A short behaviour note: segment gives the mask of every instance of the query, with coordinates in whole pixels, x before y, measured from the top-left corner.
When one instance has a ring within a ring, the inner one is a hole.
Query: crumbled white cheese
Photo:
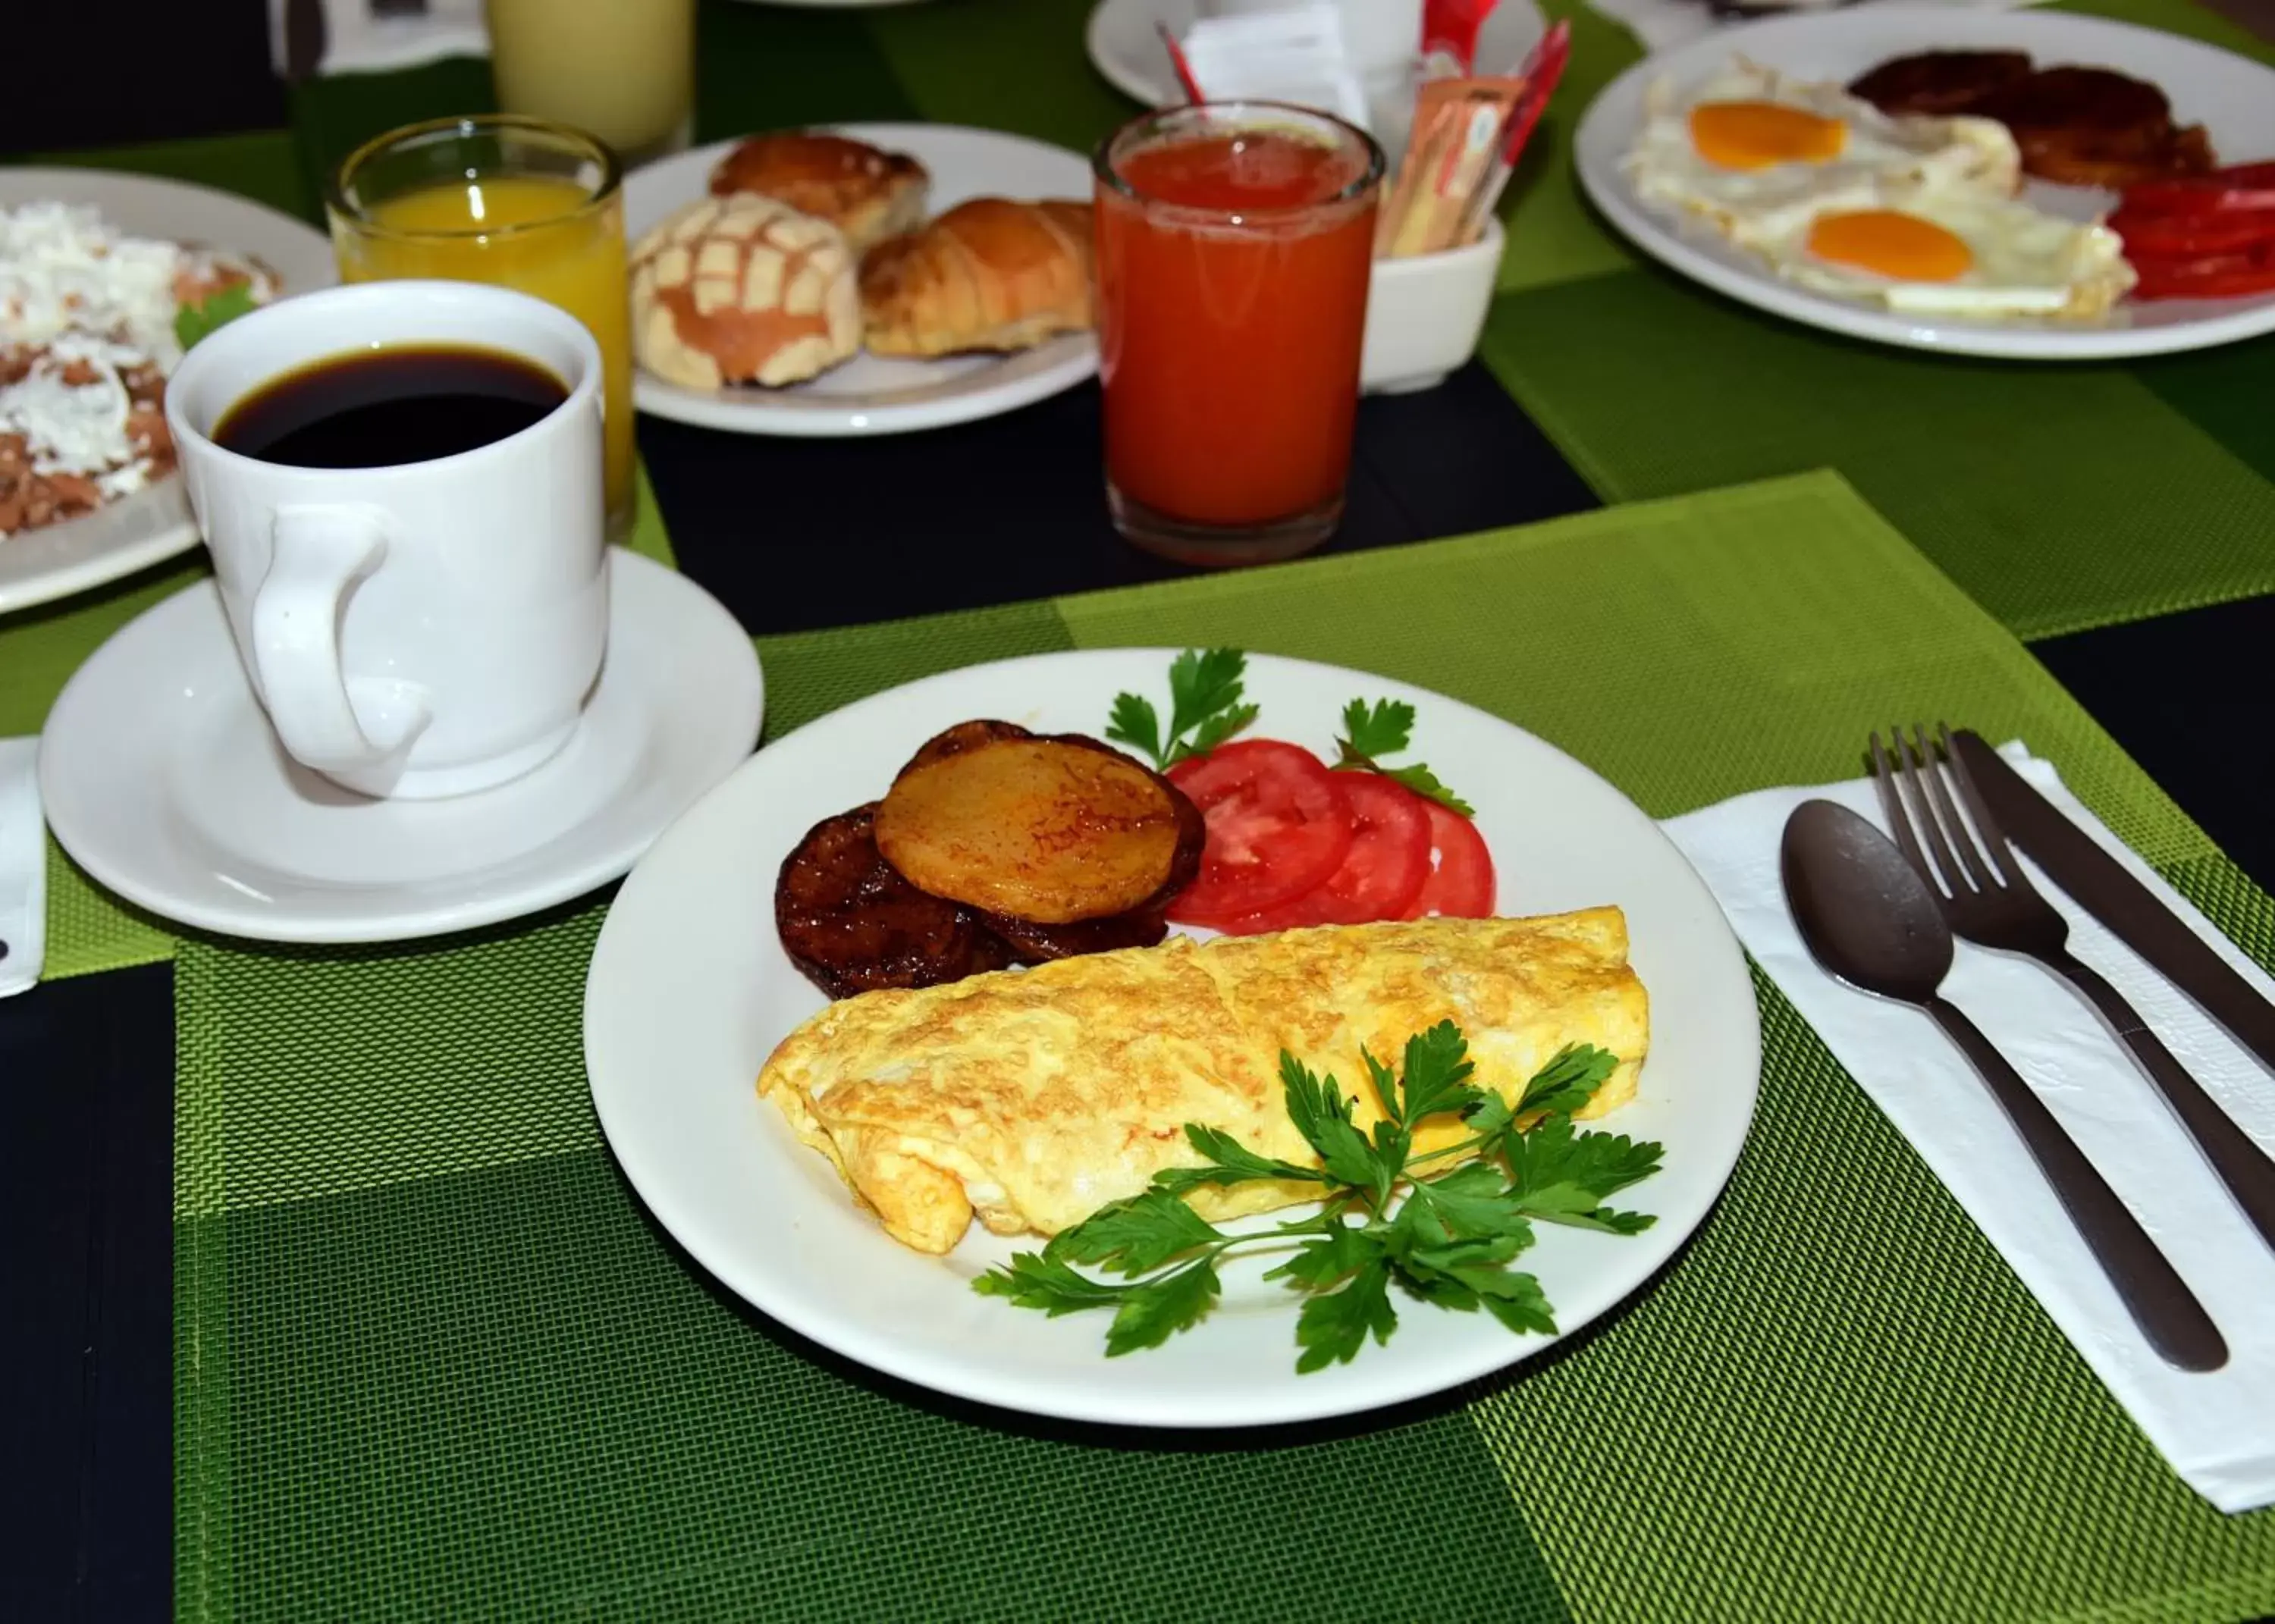
[[[100,475],[137,457],[126,429],[132,404],[108,346],[67,335],[56,340],[19,380],[0,387],[0,432],[23,435],[34,472]],[[65,381],[64,372],[77,363],[93,370],[92,381],[76,384]]]
[[[107,223],[93,208],[42,200],[0,211],[0,347],[41,347],[72,333],[100,336],[170,371],[181,354],[173,329],[178,278],[196,261],[178,244],[132,237]]]

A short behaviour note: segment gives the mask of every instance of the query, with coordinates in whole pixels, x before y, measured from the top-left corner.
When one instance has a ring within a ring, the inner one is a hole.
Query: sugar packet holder
[[[1440,252],[1477,241],[1568,59],[1570,27],[1561,20],[1553,26],[1515,75],[1444,77],[1427,80],[1420,87],[1408,152],[1383,208],[1377,238],[1378,258],[1400,258]]]

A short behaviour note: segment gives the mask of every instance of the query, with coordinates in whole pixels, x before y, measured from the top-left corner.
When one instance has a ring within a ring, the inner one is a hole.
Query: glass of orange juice
[[[368,142],[346,158],[328,192],[326,210],[344,281],[438,277],[501,284],[546,300],[578,317],[593,335],[604,363],[605,477],[611,534],[630,530],[634,500],[634,436],[626,253],[618,162],[606,144],[577,130],[533,118],[503,115],[441,120],[403,127]]]

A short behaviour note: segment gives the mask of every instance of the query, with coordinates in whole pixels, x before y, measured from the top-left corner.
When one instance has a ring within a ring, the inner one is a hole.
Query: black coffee
[[[506,353],[472,347],[429,346],[353,353],[322,360],[270,381],[229,408],[217,425],[212,438],[224,448],[265,462],[308,468],[346,469],[385,466],[435,459],[477,449],[532,427],[563,403],[568,393],[559,378],[533,363]]]

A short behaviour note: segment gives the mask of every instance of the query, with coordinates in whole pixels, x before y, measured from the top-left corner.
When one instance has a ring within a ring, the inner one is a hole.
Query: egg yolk
[[[1914,282],[1949,282],[1967,273],[1974,261],[1966,241],[1944,228],[1920,217],[1890,209],[1826,214],[1812,222],[1807,240],[1808,251],[1819,259],[1859,268],[1889,278]]]
[[[1845,145],[1847,125],[1840,119],[1824,117],[1798,109],[1767,102],[1703,102],[1690,109],[1689,122],[1692,143],[1702,156],[1721,167],[1740,170],[1758,170],[1786,162],[1823,163],[1840,155]]]

